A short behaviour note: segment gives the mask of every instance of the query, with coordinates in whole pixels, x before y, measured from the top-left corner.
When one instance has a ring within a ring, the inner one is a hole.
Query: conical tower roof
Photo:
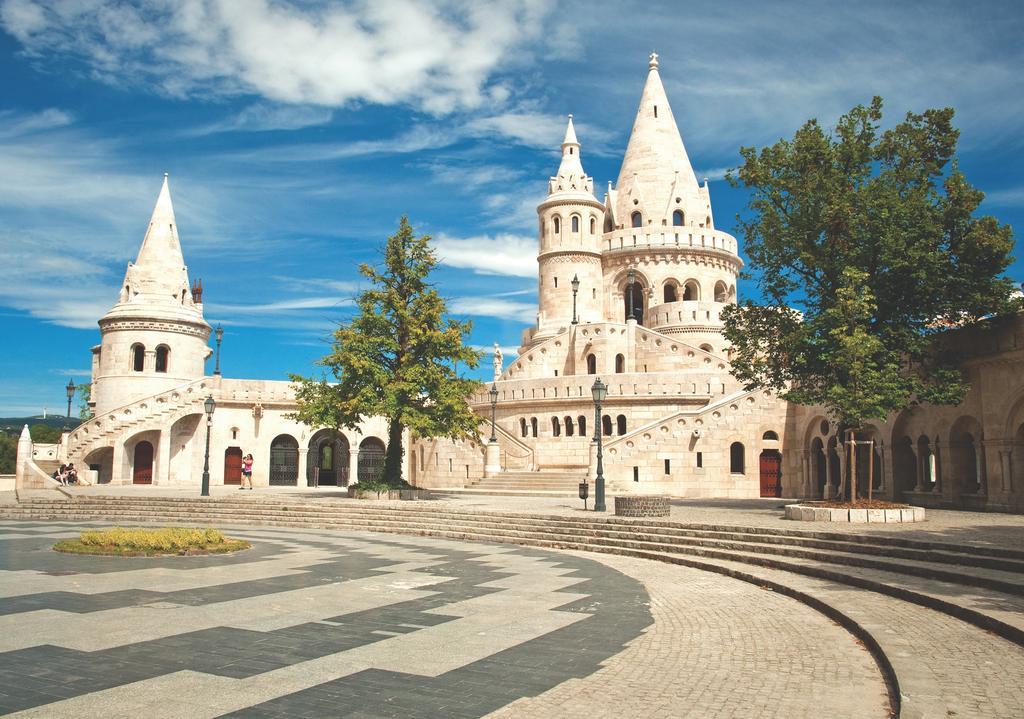
[[[659,65],[656,52],[651,54],[649,70],[616,186],[616,221],[629,226],[631,214],[636,211],[642,212],[644,227],[661,226],[664,220],[670,225],[672,212],[676,209],[683,209],[689,218],[691,204],[693,212],[705,204],[700,198],[698,184],[659,74]]]
[[[106,317],[129,315],[164,316],[202,322],[202,306],[194,302],[190,289],[187,268],[184,261],[166,173],[135,263],[129,263],[121,289],[118,304],[107,313]]]
[[[573,116],[569,114],[565,135],[561,145],[562,155],[559,168],[556,175],[550,178],[549,185],[549,198],[568,199],[580,199],[590,201],[596,201],[593,192],[593,181],[591,177],[587,176],[582,165],[580,153],[580,145],[577,139],[573,123]]]

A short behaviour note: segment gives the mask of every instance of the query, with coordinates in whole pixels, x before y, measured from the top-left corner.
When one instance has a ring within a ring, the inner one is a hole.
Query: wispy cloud
[[[984,203],[986,205],[996,207],[1024,207],[1024,187],[1014,187],[997,190],[986,193]]]
[[[506,275],[522,277],[535,277],[537,272],[536,257],[536,241],[531,238],[508,234],[501,234],[494,236],[482,235],[469,238],[454,238],[442,233],[435,238],[434,242],[438,257],[442,263],[452,267],[470,269],[481,274]]]
[[[91,377],[91,369],[54,369],[50,372],[60,376],[71,377],[77,377],[82,376],[87,377]]]
[[[379,0],[348,5],[257,1],[242,3],[188,0],[135,7],[116,0],[85,2],[35,3],[28,0],[5,0],[0,9],[2,25],[31,52],[58,52],[88,62],[95,76],[117,85],[153,84],[171,95],[209,94],[224,95],[258,94],[272,101],[338,107],[357,102],[388,104],[406,103],[436,114],[481,105],[502,87],[490,78],[514,49],[541,34],[548,6],[527,0],[482,1],[466,4],[446,1]]]
[[[296,130],[329,123],[335,112],[329,108],[314,106],[304,106],[274,105],[260,103],[243,108],[237,113],[217,122],[186,130],[183,134],[187,136],[199,136],[230,132],[265,132],[279,130]]]
[[[535,321],[537,309],[536,304],[510,301],[494,297],[483,296],[475,297],[461,297],[451,300],[450,309],[452,313],[462,315],[491,317],[504,320],[528,324]]]

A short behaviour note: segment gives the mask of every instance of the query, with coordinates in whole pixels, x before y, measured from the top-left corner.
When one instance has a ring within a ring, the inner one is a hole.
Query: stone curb
[[[923,507],[914,507],[894,509],[854,509],[830,508],[807,505],[794,504],[785,506],[785,519],[789,520],[811,522],[844,522],[861,524],[900,523],[912,523],[926,521],[926,513]]]

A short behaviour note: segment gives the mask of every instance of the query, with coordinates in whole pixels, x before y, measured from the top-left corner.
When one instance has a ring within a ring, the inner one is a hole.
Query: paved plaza
[[[357,533],[241,528],[230,533],[253,541],[253,549],[230,556],[120,559],[61,555],[49,549],[57,538],[73,535],[82,524],[3,521],[0,525],[0,711],[26,717],[376,717],[595,716],[886,717],[885,684],[870,655],[838,626],[794,600],[717,575],[640,560],[433,539]]]

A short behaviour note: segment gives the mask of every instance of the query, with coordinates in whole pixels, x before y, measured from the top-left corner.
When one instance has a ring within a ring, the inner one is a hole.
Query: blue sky
[[[100,341],[96,321],[115,301],[126,262],[134,260],[164,173],[168,172],[189,274],[204,281],[207,320],[224,325],[223,368],[227,377],[285,378],[288,372],[310,372],[334,321],[346,318],[360,262],[369,260],[405,212],[417,229],[435,236],[443,260],[436,281],[456,312],[474,321],[473,344],[501,343],[508,358],[535,313],[535,211],[554,172],[567,112],[575,115],[585,168],[601,190],[616,177],[652,49],[660,53],[662,76],[698,177],[709,176],[717,225],[731,231],[745,196],[721,180],[742,145],[762,145],[789,135],[809,116],[828,124],[853,105],[881,94],[891,122],[907,111],[951,104],[957,111],[961,167],[988,195],[984,209],[1019,228],[1024,222],[1024,49],[1024,13],[1017,2],[554,2],[542,0],[381,0],[326,4],[309,0],[158,0],[130,3],[119,0],[0,0],[0,252],[8,271],[0,288],[0,416],[63,410],[66,380],[87,381],[91,346]],[[1024,261],[1017,261],[1010,275],[1024,282]]]

